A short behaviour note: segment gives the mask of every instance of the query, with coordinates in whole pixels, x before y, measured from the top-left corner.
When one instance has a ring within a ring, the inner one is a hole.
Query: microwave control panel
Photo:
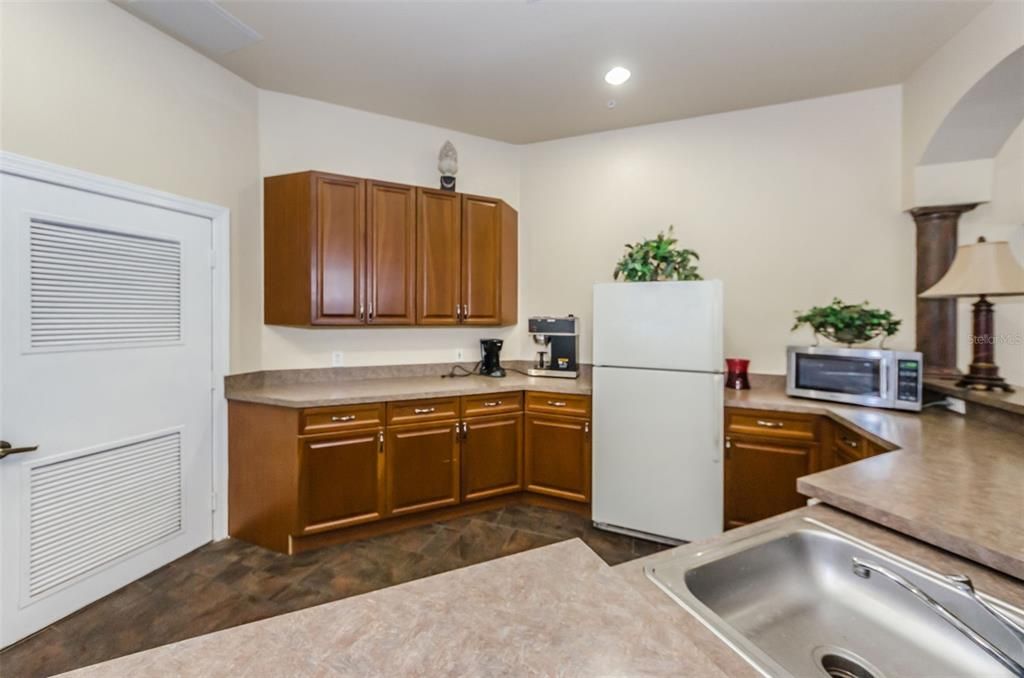
[[[921,377],[921,362],[917,360],[909,360],[899,359],[897,365],[898,369],[897,376],[897,396],[898,400],[903,401],[916,402],[918,399]]]

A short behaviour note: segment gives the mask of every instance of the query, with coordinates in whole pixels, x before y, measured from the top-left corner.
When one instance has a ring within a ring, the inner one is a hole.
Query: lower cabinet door
[[[385,509],[384,478],[383,429],[353,432],[328,437],[303,440],[300,446],[299,481],[299,529],[304,533],[337,528],[383,518]]]
[[[424,424],[388,428],[386,449],[387,507],[390,515],[398,515],[456,504],[460,502],[459,424],[453,421],[446,423]]]
[[[576,418],[528,414],[525,421],[524,476],[526,490],[575,501],[589,502],[591,487],[591,452],[589,420]]]
[[[466,501],[519,491],[522,487],[522,414],[517,413],[504,416],[470,418],[465,421],[465,431],[461,449],[462,497]]]
[[[796,443],[740,438],[731,436],[726,439],[724,478],[724,528],[729,529],[750,523],[806,505],[806,498],[796,491],[796,479],[810,473],[815,444],[808,443]]]

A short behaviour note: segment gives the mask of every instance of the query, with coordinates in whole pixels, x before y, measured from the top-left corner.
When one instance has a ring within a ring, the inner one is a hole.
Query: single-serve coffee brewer
[[[485,376],[496,377],[506,377],[506,372],[500,363],[500,352],[503,345],[503,340],[499,339],[480,339],[481,355],[480,374]]]
[[[533,340],[541,349],[537,351],[537,357],[532,367],[527,370],[529,375],[574,378],[578,377],[577,359],[579,346],[578,318],[572,315],[564,317],[542,316],[530,317],[528,321],[528,330]]]

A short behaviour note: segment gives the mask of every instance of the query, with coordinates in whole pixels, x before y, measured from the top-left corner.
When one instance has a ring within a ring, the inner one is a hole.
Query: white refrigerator
[[[690,541],[721,533],[723,518],[723,288],[720,280],[686,282],[604,283],[594,285],[593,332],[593,462],[592,517],[597,527],[669,542]]]

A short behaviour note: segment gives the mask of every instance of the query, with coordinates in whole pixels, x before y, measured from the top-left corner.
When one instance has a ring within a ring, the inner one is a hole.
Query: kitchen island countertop
[[[1024,428],[1002,427],[936,408],[914,413],[852,406],[787,397],[782,382],[769,381],[748,391],[727,391],[725,406],[818,414],[855,428],[882,446],[896,450],[798,479],[798,492],[1024,580]]]

